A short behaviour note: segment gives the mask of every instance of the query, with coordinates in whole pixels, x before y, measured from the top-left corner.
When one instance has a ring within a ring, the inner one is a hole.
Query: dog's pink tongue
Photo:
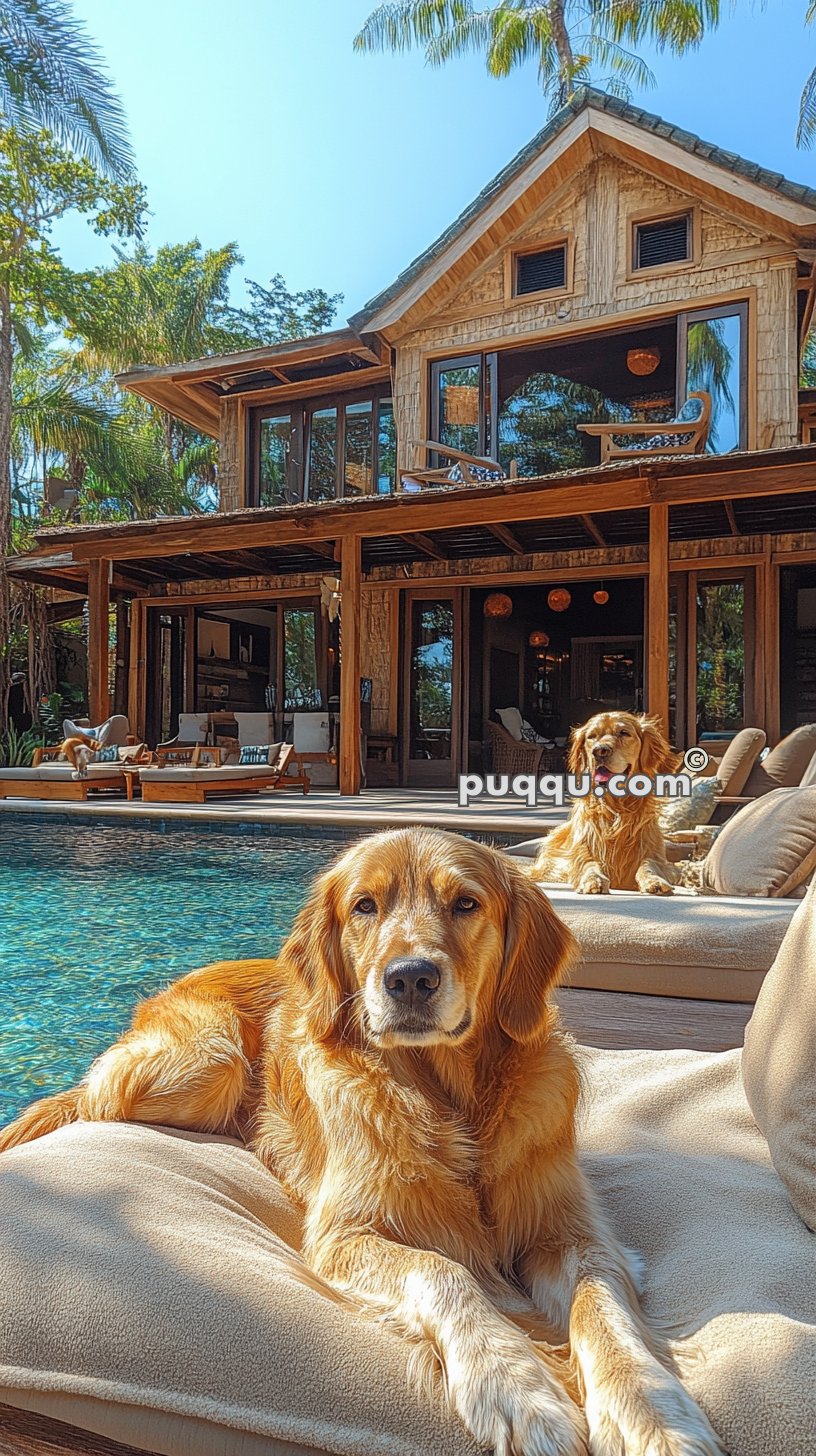
[[[612,776],[611,772],[606,766],[598,766],[594,772],[594,783],[604,784],[607,783]]]

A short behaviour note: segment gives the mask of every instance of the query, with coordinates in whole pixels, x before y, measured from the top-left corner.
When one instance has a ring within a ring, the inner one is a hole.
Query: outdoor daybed
[[[291,775],[288,770],[294,750],[292,745],[275,744],[257,749],[257,757],[254,763],[223,762],[221,748],[197,745],[191,749],[188,762],[143,769],[139,776],[143,801],[178,803],[188,802],[203,803],[208,796],[216,793],[232,795],[250,792],[270,792],[299,786],[305,796],[309,791],[310,779],[303,771]]]
[[[366,1321],[292,1278],[300,1217],[259,1163],[234,1140],[123,1124],[76,1124],[0,1157],[0,1401],[165,1456],[429,1456],[475,1456],[477,1452],[436,1395],[409,1385],[410,1346],[375,1321]],[[673,1326],[682,1375],[721,1436],[728,1456],[812,1456],[816,1414],[816,1078],[816,888],[811,890],[789,930],[748,1027],[745,1053],[583,1051],[588,1093],[582,1136],[584,1162],[621,1238],[645,1256],[645,1306],[652,1317]]]
[[[569,982],[574,987],[737,1002],[753,1002],[816,866],[816,784],[800,788],[772,790],[739,810],[723,827],[699,870],[702,893],[676,885],[672,896],[661,897],[634,891],[614,891],[609,895],[588,897],[560,884],[544,887],[556,911],[571,926],[583,955]],[[509,854],[532,861],[544,840],[536,838],[510,847]]]

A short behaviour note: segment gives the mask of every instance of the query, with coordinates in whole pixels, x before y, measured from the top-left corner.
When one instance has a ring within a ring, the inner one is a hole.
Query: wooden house
[[[548,124],[435,243],[340,330],[229,356],[130,371],[121,384],[220,441],[218,514],[43,530],[35,552],[12,563],[17,575],[89,597],[92,717],[108,708],[107,610],[117,602],[117,703],[150,740],[172,735],[178,711],[330,708],[339,723],[340,787],[358,793],[363,772],[371,783],[450,785],[460,771],[488,766],[486,725],[499,708],[515,707],[545,738],[561,737],[599,703],[650,709],[662,717],[681,746],[746,723],[764,727],[770,738],[816,716],[816,410],[813,393],[799,391],[800,360],[816,290],[816,195],[616,99],[586,89]],[[639,421],[663,432],[691,392],[711,400],[711,426],[703,453],[667,453],[645,432],[647,448],[601,464],[598,437],[580,425]],[[402,489],[427,459],[418,442],[429,441],[499,461],[507,478]],[[360,679],[372,682],[366,760],[360,764]],[[342,601],[339,622],[324,610],[336,579]]]

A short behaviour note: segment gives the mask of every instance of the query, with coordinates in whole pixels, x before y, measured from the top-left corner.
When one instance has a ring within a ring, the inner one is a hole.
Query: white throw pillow
[[[713,776],[693,780],[690,796],[665,801],[659,815],[659,827],[665,833],[670,833],[680,830],[691,829],[708,823],[714,810],[718,796],[722,791],[722,785],[719,777]]]
[[[506,731],[517,741],[522,741],[522,728],[524,721],[520,710],[515,706],[496,710],[497,715]]]

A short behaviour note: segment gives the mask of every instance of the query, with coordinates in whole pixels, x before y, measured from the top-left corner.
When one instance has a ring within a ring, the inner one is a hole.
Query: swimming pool
[[[209,827],[191,830],[160,821],[136,825],[5,814],[0,819],[0,1126],[35,1097],[74,1085],[94,1057],[127,1026],[135,1000],[210,960],[260,957],[275,954],[305,898],[311,877],[339,852],[343,840],[320,832],[225,831]]]

